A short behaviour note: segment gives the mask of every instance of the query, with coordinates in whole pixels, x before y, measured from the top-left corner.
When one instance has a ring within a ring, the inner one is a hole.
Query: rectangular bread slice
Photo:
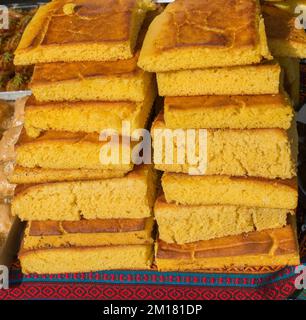
[[[257,65],[201,69],[174,71],[157,73],[157,79],[159,95],[164,96],[186,96],[209,95],[248,95],[275,94],[279,93],[280,75],[281,70],[278,64],[274,62],[270,62]]]
[[[153,243],[152,234],[154,221],[153,218],[146,218],[142,219],[103,219],[72,221],[34,221],[28,222],[23,241],[23,248],[27,250],[43,248],[58,248],[75,246],[76,247],[91,247],[113,245],[120,245],[124,244],[128,245],[147,244]]]
[[[296,176],[296,157],[292,143],[293,140],[284,129],[258,129],[242,130],[230,129],[226,130],[220,129],[209,129],[206,136],[205,131],[198,129],[190,131],[191,130],[176,129],[172,130],[166,127],[162,113],[156,119],[151,130],[154,152],[154,160],[155,168],[162,171],[170,172],[196,174],[242,176],[247,176],[260,177],[272,179],[276,178],[289,179]],[[205,163],[207,159],[207,169],[205,172]]]
[[[120,219],[118,218],[133,219],[146,218],[151,216],[156,194],[157,176],[153,169],[149,166],[143,166],[137,167],[123,178],[117,178],[89,181],[78,181],[53,183],[30,185],[19,185],[16,191],[12,204],[12,214],[18,216],[22,220],[30,221],[34,220],[43,221],[49,220],[58,221],[77,221],[82,218],[87,219]]]
[[[285,92],[274,95],[215,96],[208,95],[204,96],[176,97],[166,97],[164,104],[164,118],[167,127],[173,129],[179,128],[184,129],[194,128],[219,129],[244,129],[267,128],[276,128],[289,129],[291,125],[293,117],[293,110],[290,99]]]
[[[10,183],[15,184],[36,184],[52,182],[79,181],[84,181],[124,177],[127,173],[133,169],[133,166],[129,169],[122,170],[102,169],[57,169],[35,168],[28,168],[16,165],[12,173],[8,178]]]
[[[181,205],[166,202],[164,196],[160,196],[155,203],[154,213],[158,225],[159,237],[163,242],[181,244],[213,239],[255,231],[260,231],[268,229],[279,228],[286,226],[288,216],[294,214],[294,210],[282,209],[276,209],[249,207],[226,205],[201,205],[197,206]]]
[[[298,202],[298,194],[297,179],[287,180],[281,180],[277,179],[273,180],[247,177],[213,176],[190,176],[186,174],[165,173],[162,178],[162,185],[165,196],[168,203],[172,202],[184,205],[228,205],[267,208],[272,208],[295,210]]]
[[[25,128],[28,136],[33,137],[38,137],[42,132],[50,130],[57,131],[63,131],[93,133],[99,133],[103,130],[111,128],[121,134],[122,130],[123,120],[129,123],[132,132],[137,129],[145,128],[147,123],[148,118],[156,96],[156,87],[153,81],[147,91],[144,101],[140,102],[122,101],[116,101],[112,102],[106,101],[86,101],[68,102],[70,101],[40,103],[35,100],[34,96],[27,100],[25,108]]]
[[[101,141],[99,134],[93,133],[88,134],[80,132],[69,132],[47,131],[43,133],[37,138],[28,137],[24,130],[16,146],[16,163],[20,166],[28,168],[61,169],[86,169],[130,171],[133,167],[131,155],[132,143],[126,142],[120,137],[118,140],[114,140],[112,145],[114,150],[111,154],[106,154],[110,161],[107,161],[105,153],[110,146],[109,141]]]
[[[149,87],[152,87],[153,76],[137,67],[137,63],[139,51],[130,59],[105,62],[75,62],[65,63],[59,62],[55,63],[39,64],[35,66],[33,76],[30,85],[29,85],[35,97],[39,102],[84,101],[133,101],[140,102],[144,101]]]
[[[65,0],[57,0],[40,7],[32,20],[26,29],[15,53],[15,58],[14,63],[17,65],[23,65],[61,61],[104,61],[130,58],[133,54],[139,31],[145,18],[147,12],[155,7],[149,0],[125,0],[121,1],[113,0],[75,0],[71,1]]]
[[[19,254],[21,265],[22,273],[27,274],[32,273],[45,274],[73,273],[99,271],[102,270],[147,270],[151,268],[153,257],[153,244],[143,244],[141,245],[119,245],[107,246],[85,247],[55,248],[28,250],[22,249]]]
[[[274,57],[288,57],[297,58],[301,59],[306,58],[306,36],[302,22],[300,27],[296,26],[298,17],[295,13],[291,13],[285,10],[278,8],[271,4],[266,4],[262,6],[263,14],[266,26],[266,29],[269,47]]]
[[[193,271],[210,268],[245,267],[268,266],[276,266],[299,265],[300,261],[298,245],[296,233],[296,227],[291,224],[283,228],[274,229],[257,232],[253,232],[237,236],[233,236],[181,245],[175,244],[169,244],[159,240],[156,249],[156,263],[159,271]]]
[[[153,72],[161,72],[187,69],[242,65],[258,63],[264,58],[271,58],[267,43],[264,22],[261,16],[259,0],[243,0],[234,2],[229,0],[177,0],[169,6],[153,21],[148,30],[141,53],[139,64],[143,69]]]

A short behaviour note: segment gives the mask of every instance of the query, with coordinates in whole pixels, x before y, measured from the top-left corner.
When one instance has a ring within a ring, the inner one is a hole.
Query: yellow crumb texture
[[[274,62],[258,65],[230,67],[187,70],[157,73],[157,78],[159,93],[162,96],[186,96],[209,95],[245,95],[274,94],[279,93],[280,74],[281,68]]]
[[[121,134],[122,128],[122,121],[127,121],[132,131],[141,128],[145,128],[156,94],[156,89],[153,81],[149,87],[144,101],[140,102],[131,102],[127,101],[115,102],[100,101],[82,102],[65,102],[40,104],[32,98],[28,100],[25,110],[25,127],[27,134],[31,137],[38,137],[42,132],[50,130],[61,131],[95,133],[99,133],[103,130],[111,128]]]
[[[185,205],[228,205],[254,207],[287,209],[296,210],[298,200],[297,179],[287,180],[270,180],[251,178],[243,178],[224,176],[191,176],[184,174],[164,173],[162,180],[162,184],[166,199],[168,203],[172,202]]]
[[[232,129],[276,128],[289,129],[291,125],[293,117],[293,109],[289,97],[285,93],[273,95],[217,96],[170,97],[166,97],[164,105],[164,118],[167,127],[173,129],[180,128],[184,129],[193,128]]]
[[[33,168],[27,168],[19,166],[15,166],[15,167],[9,178],[10,183],[17,184],[35,184],[53,182],[60,182],[80,180],[83,181],[124,177],[127,173],[133,169],[132,167],[127,170],[121,170],[101,169],[97,170],[91,169],[55,169]]]
[[[195,206],[177,205],[174,203],[167,203],[162,196],[157,200],[154,211],[158,226],[160,239],[168,243],[175,243],[182,244],[234,235],[255,231],[259,231],[267,229],[280,228],[286,226],[288,214],[292,214],[295,212],[285,209],[275,209],[222,205],[209,205]]]
[[[16,163],[20,166],[30,168],[59,169],[107,169],[123,171],[130,171],[133,167],[131,156],[131,149],[128,143],[124,143],[121,138],[115,139],[111,145],[110,140],[106,141],[101,141],[99,134],[92,134],[50,131],[46,131],[40,136],[34,139],[27,137],[25,134],[21,136],[19,143],[16,147]]]
[[[293,138],[289,137],[286,131],[281,129],[263,129],[241,130],[207,130],[207,139],[196,130],[195,138],[189,140],[189,147],[185,141],[185,147],[181,147],[187,136],[187,132],[183,130],[179,132],[172,130],[169,135],[161,113],[152,126],[152,130],[154,153],[154,163],[156,169],[168,172],[187,173],[193,168],[201,168],[207,157],[207,171],[200,174],[215,175],[246,176],[260,177],[272,179],[276,178],[289,179],[296,176],[296,155],[291,144]],[[193,144],[196,151],[191,150]]]
[[[157,179],[156,173],[148,166],[142,166],[136,168],[123,178],[118,178],[89,181],[80,181],[53,183],[24,186],[17,192],[12,204],[12,214],[19,216],[21,220],[29,221],[34,220],[42,221],[46,220],[63,221],[75,221],[81,218],[90,219],[143,218],[151,216],[155,198]]]
[[[83,272],[87,272],[103,270],[116,270],[120,269],[125,270],[141,270],[150,269],[153,257],[153,246],[149,244],[146,245],[129,245],[109,246],[78,248],[80,247],[64,248],[42,249],[27,251],[25,251],[19,254],[19,258],[21,263],[22,273],[27,274],[31,273],[44,274],[72,273]]]

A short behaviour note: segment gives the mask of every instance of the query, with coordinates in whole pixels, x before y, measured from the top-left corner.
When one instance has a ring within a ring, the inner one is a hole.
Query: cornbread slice
[[[24,130],[16,147],[16,163],[20,166],[30,168],[61,169],[103,169],[125,171],[130,171],[133,167],[131,156],[131,146],[120,138],[119,141],[113,140],[113,145],[116,150],[108,155],[110,164],[106,161],[102,163],[100,156],[103,157],[100,149],[107,150],[110,141],[99,141],[99,134],[89,134],[77,132],[76,133],[68,132],[47,131],[43,133],[39,137],[35,139],[28,137]]]
[[[84,181],[101,179],[118,178],[124,177],[127,173],[133,169],[127,170],[98,169],[55,169],[33,168],[27,168],[19,166],[15,166],[13,171],[8,178],[9,182],[15,184],[36,184],[52,182],[79,181],[79,180]]]
[[[132,132],[137,129],[141,128],[145,128],[152,106],[156,96],[156,90],[155,83],[152,82],[148,89],[144,101],[140,102],[121,101],[119,102],[100,101],[82,102],[57,102],[41,103],[37,102],[33,96],[27,101],[25,109],[25,127],[27,134],[31,137],[38,137],[44,131],[50,130],[61,131],[95,133],[99,133],[103,130],[110,128],[117,131],[120,135],[122,131],[122,122],[126,120],[129,124]]]
[[[166,127],[173,129],[177,128],[186,129],[190,128],[225,129],[231,128],[236,129],[273,128],[290,129],[293,117],[293,109],[289,98],[285,92],[280,94],[272,95],[234,96],[203,96],[181,97],[166,97],[164,104],[164,116]]]
[[[131,101],[142,102],[145,98],[149,88],[152,88],[152,74],[146,72],[137,67],[137,63],[139,51],[131,58],[126,60],[122,60],[106,62],[86,62],[56,63],[40,64],[35,66],[33,76],[30,85],[29,85],[35,97],[39,102],[62,101]]]
[[[233,235],[237,235],[248,232],[284,227],[287,223],[287,218],[289,214],[294,214],[294,210],[280,209],[274,209],[225,205],[210,205],[194,206],[178,205],[166,202],[164,196],[160,196],[155,204],[154,213],[158,224],[159,238],[166,243],[174,243],[181,244],[213,239]]]
[[[293,148],[291,145],[291,139],[286,131],[282,129],[261,129],[239,130],[231,129],[227,130],[215,129],[207,130],[207,137],[202,134],[206,132],[199,129],[192,130],[193,136],[186,130],[178,129],[172,130],[166,127],[162,114],[160,114],[155,121],[151,130],[153,142],[155,168],[159,170],[168,172],[215,175],[246,176],[260,177],[272,179],[276,178],[289,179],[296,176],[296,160]]]
[[[22,273],[27,274],[31,273],[44,274],[72,273],[98,271],[103,270],[139,270],[150,269],[153,258],[153,244],[144,244],[142,245],[119,245],[107,246],[85,247],[55,248],[28,250],[22,249],[19,254],[19,258],[21,263]]]
[[[159,95],[164,96],[186,96],[209,95],[247,95],[270,94],[275,94],[279,93],[280,74],[280,68],[278,64],[274,62],[269,62],[258,65],[217,68],[199,69],[157,73],[157,78]]]
[[[14,63],[17,65],[26,65],[47,62],[68,61],[104,61],[130,58],[133,54],[134,49],[141,26],[148,11],[154,9],[154,6],[150,0],[125,0],[121,1],[115,0],[57,0],[40,7],[32,20],[27,27],[16,51]]]
[[[166,200],[169,203],[173,202],[178,204],[187,205],[228,205],[267,208],[272,208],[295,210],[297,206],[298,200],[297,179],[285,180],[271,180],[255,178],[220,176],[191,176],[184,174],[165,173],[162,178],[162,185]]]
[[[153,218],[145,219],[115,219],[93,220],[82,220],[74,222],[64,221],[35,221],[29,222],[25,231],[25,236],[23,242],[23,248],[27,250],[29,249],[48,248],[69,247],[73,246],[80,247],[94,246],[117,245],[127,244],[125,245],[148,244],[153,243],[152,235],[153,225]]]
[[[265,21],[269,47],[274,57],[282,57],[306,58],[306,36],[302,23],[301,27],[297,28],[296,25],[298,19],[297,15],[287,11],[278,8],[272,5],[267,4],[262,6],[263,14]]]
[[[273,266],[300,265],[299,252],[295,227],[288,225],[287,227],[256,232],[210,240],[181,245],[175,244],[167,244],[159,239],[156,250],[156,263],[159,271],[176,271],[199,270],[209,268],[219,268],[237,266],[235,267],[254,266]]]
[[[123,178],[118,178],[90,181],[81,181],[65,182],[30,185],[20,185],[17,189],[12,204],[12,214],[19,216],[21,220],[33,221],[34,220],[43,221],[47,220],[60,221],[77,221],[82,218],[87,219],[117,219],[121,218],[130,219],[150,218],[155,199],[157,180],[157,176],[153,169],[149,166],[143,166],[137,167]]]
[[[264,22],[261,16],[259,1],[249,0],[236,1],[224,0],[187,0],[177,0],[169,6],[154,20],[149,28],[144,42],[139,61],[139,66],[148,71],[155,72],[161,72],[185,69],[241,65],[259,63],[262,59],[271,57],[267,44]]]

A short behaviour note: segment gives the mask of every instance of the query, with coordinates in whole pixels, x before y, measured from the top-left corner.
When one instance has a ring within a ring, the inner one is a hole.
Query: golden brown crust
[[[72,108],[77,107],[81,107],[88,108],[97,106],[101,108],[101,109],[106,108],[112,107],[117,108],[121,107],[123,108],[130,109],[132,113],[136,110],[137,106],[136,102],[126,101],[77,101],[73,102],[69,101],[55,102],[39,102],[35,99],[34,94],[27,99],[25,106],[25,111],[29,110],[42,109],[65,108],[71,107]]]
[[[135,166],[133,170],[134,171],[129,172],[125,177],[113,178],[114,179],[125,179],[129,179],[133,180],[135,179],[140,179],[144,177],[147,171],[152,170],[154,169],[149,165],[141,165],[139,166]],[[15,199],[27,193],[28,190],[38,189],[42,186],[46,186],[57,185],[58,183],[57,182],[53,182],[51,183],[28,184],[18,184],[15,190]],[[79,183],[75,181],[68,181],[66,182],[58,182],[60,183],[58,184],[67,183],[71,184],[75,183]],[[93,181],[93,182],[97,180],[100,180],[98,179],[94,180]],[[86,182],[85,180],[84,183]]]
[[[53,83],[82,80],[85,78],[97,78],[116,77],[125,78],[132,77],[145,72],[136,66],[139,54],[139,50],[131,59],[102,62],[82,61],[84,62],[68,62],[62,63],[62,62],[39,64],[35,66],[33,76],[29,87],[35,87],[35,85],[46,85]]]
[[[174,111],[177,110],[192,109],[221,108],[225,108],[234,106],[241,107],[247,107],[245,108],[256,106],[267,106],[270,108],[281,106],[291,105],[288,99],[284,94],[278,94],[274,95],[252,95],[230,96],[226,95],[222,96],[207,96],[173,97],[165,97],[165,106],[169,107],[169,109]]]
[[[76,132],[60,131],[51,130],[43,132],[39,137],[33,138],[28,136],[25,129],[23,128],[16,146],[17,150],[20,145],[30,144],[38,144],[42,142],[61,142],[59,141],[76,143],[79,142],[89,142],[98,143],[102,145],[108,141],[99,141],[99,134],[95,133]],[[122,138],[119,143],[122,143]]]
[[[160,240],[158,242],[157,258],[162,259],[196,259],[237,256],[258,255],[269,255],[277,256],[296,253],[298,249],[295,238],[295,233],[293,227],[289,225],[284,228],[261,231],[262,232],[253,232],[236,236],[232,236],[205,241],[201,241],[194,243],[181,245],[173,244],[168,244]]]
[[[144,246],[151,247],[151,244],[139,244],[127,245],[121,244],[123,245],[114,245],[94,246],[86,246],[82,247],[80,246],[76,246],[69,248],[61,247],[63,248],[55,248],[57,247],[51,248],[30,249],[25,249],[22,244],[18,256],[20,258],[22,258],[28,255],[28,254],[32,254],[36,252],[47,252],[45,251],[53,252],[51,251],[58,252],[64,252],[68,250],[77,251],[83,252],[82,251],[86,252],[87,250],[90,251],[97,249],[109,248],[118,249],[122,248],[123,249],[127,247],[131,247],[136,248],[136,247],[143,248]]]
[[[170,4],[163,14],[166,16],[165,23],[167,27],[167,32],[161,33],[156,41],[156,48],[160,51],[167,51],[175,48],[188,47],[203,47],[209,48],[214,47],[223,48],[230,48],[253,47],[258,43],[257,18],[257,5],[256,1],[226,1],[222,0],[206,1],[190,1],[176,0],[174,4]]]
[[[33,39],[32,46],[37,45],[37,39],[40,37],[42,45],[48,45],[74,43],[116,42],[130,39],[129,38],[130,29],[129,26],[131,14],[137,0],[127,0],[123,1],[113,0],[106,0],[102,1],[98,0],[74,0],[75,7],[72,14],[68,15],[63,12],[63,6],[66,1],[59,1],[57,6],[53,6],[53,13],[49,21],[47,30],[41,30],[39,35]],[[70,32],[61,32],[67,30]]]
[[[276,133],[282,137],[287,137],[287,131],[283,129],[278,128],[266,129],[258,128],[254,128],[256,129],[248,129],[248,132],[252,132],[256,133],[257,132],[259,133],[263,131],[263,130],[266,132]],[[164,118],[164,113],[162,112],[160,112],[158,116],[155,119],[152,126],[152,130],[157,129],[166,129],[166,126]],[[240,129],[227,129],[227,131],[234,131],[238,132],[243,130]],[[208,129],[208,132],[211,132],[221,130],[219,129]]]
[[[31,221],[29,227],[29,236],[52,236],[57,235],[59,236],[67,233],[71,234],[78,233],[120,233],[137,231],[141,231],[145,229],[146,224],[149,219],[101,219],[87,220],[83,219],[79,221]]]

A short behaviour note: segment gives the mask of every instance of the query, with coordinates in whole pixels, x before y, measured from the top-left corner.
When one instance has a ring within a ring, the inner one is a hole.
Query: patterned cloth
[[[262,274],[187,273],[161,273],[154,271],[105,271],[90,273],[51,275],[31,275],[25,276],[21,274],[19,267],[15,265],[11,271],[11,290],[0,290],[0,300],[5,299],[93,299],[150,300],[154,299],[163,300],[253,300],[270,299],[277,300],[286,299],[295,293],[294,283],[296,276],[294,267],[283,268],[279,271]]]

